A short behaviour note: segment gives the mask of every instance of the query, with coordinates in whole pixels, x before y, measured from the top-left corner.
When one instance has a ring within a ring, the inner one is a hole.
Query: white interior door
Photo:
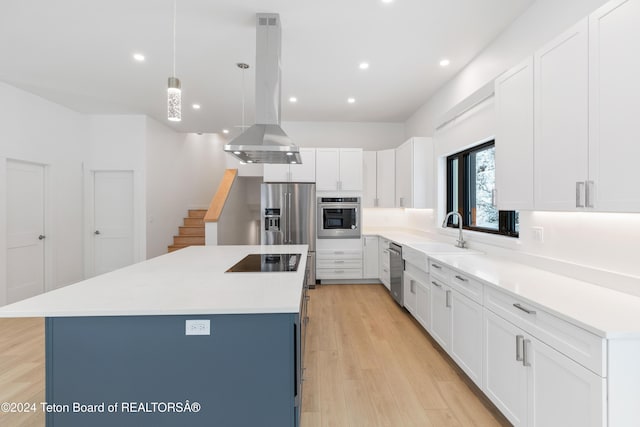
[[[7,302],[11,303],[43,293],[45,289],[44,284],[44,240],[45,236],[44,225],[44,166],[16,161],[7,161]]]
[[[132,264],[134,260],[134,237],[133,173],[129,171],[95,171],[94,176],[94,222],[94,275],[101,274]]]

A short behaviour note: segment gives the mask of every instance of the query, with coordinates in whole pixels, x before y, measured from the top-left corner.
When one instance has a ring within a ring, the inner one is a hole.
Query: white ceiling
[[[172,27],[173,0],[3,0],[0,16],[0,79],[76,110],[88,113],[144,113],[183,132],[219,132],[223,127],[232,129],[241,123],[241,72],[234,64],[244,61],[252,66],[246,73],[246,120],[249,125],[253,119],[255,12],[280,13],[282,24],[282,121],[352,121],[403,122],[535,0],[397,0],[389,4],[374,0],[177,0],[177,74],[183,85],[183,121],[175,125],[166,120],[166,84],[171,71]],[[143,64],[132,60],[133,52],[142,52],[147,58]],[[452,59],[449,67],[441,68],[438,64],[443,57]],[[361,61],[370,62],[370,68],[364,72],[357,67]],[[191,110],[191,103],[201,103],[201,111]],[[289,104],[288,97],[296,95],[298,104]],[[349,96],[356,97],[356,104],[346,104]]]

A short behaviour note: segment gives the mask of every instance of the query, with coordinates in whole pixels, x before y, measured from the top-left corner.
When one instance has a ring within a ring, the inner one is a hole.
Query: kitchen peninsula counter
[[[193,246],[139,263],[0,308],[0,317],[48,317],[210,314],[293,313],[298,311],[304,278],[308,245],[246,246]],[[249,253],[301,253],[301,260],[296,272],[241,273],[224,273],[229,268]]]
[[[270,425],[282,427],[299,426],[305,327],[305,269],[307,258],[307,245],[283,245],[279,246],[222,246],[190,247],[1,308],[0,317],[45,317],[46,401],[56,411],[46,412],[46,427],[156,427],[245,426]],[[270,254],[279,253],[302,254],[296,272],[224,273],[250,253]],[[90,408],[85,412],[76,412],[76,408]]]

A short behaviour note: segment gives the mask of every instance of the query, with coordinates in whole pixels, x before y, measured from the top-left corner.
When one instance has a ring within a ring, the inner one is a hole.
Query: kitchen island
[[[46,405],[38,404],[38,410],[46,410],[47,427],[104,426],[298,426],[299,420],[304,299],[304,287],[307,247],[303,245],[277,246],[221,246],[191,247],[137,264],[23,301],[0,308],[0,317],[46,317]],[[225,273],[236,262],[251,253],[295,253],[301,255],[297,272]]]

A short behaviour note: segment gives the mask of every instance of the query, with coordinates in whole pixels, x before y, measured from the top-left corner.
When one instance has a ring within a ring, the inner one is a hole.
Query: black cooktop
[[[227,270],[226,272],[293,272],[297,271],[301,255],[302,254],[249,254],[244,258]]]

